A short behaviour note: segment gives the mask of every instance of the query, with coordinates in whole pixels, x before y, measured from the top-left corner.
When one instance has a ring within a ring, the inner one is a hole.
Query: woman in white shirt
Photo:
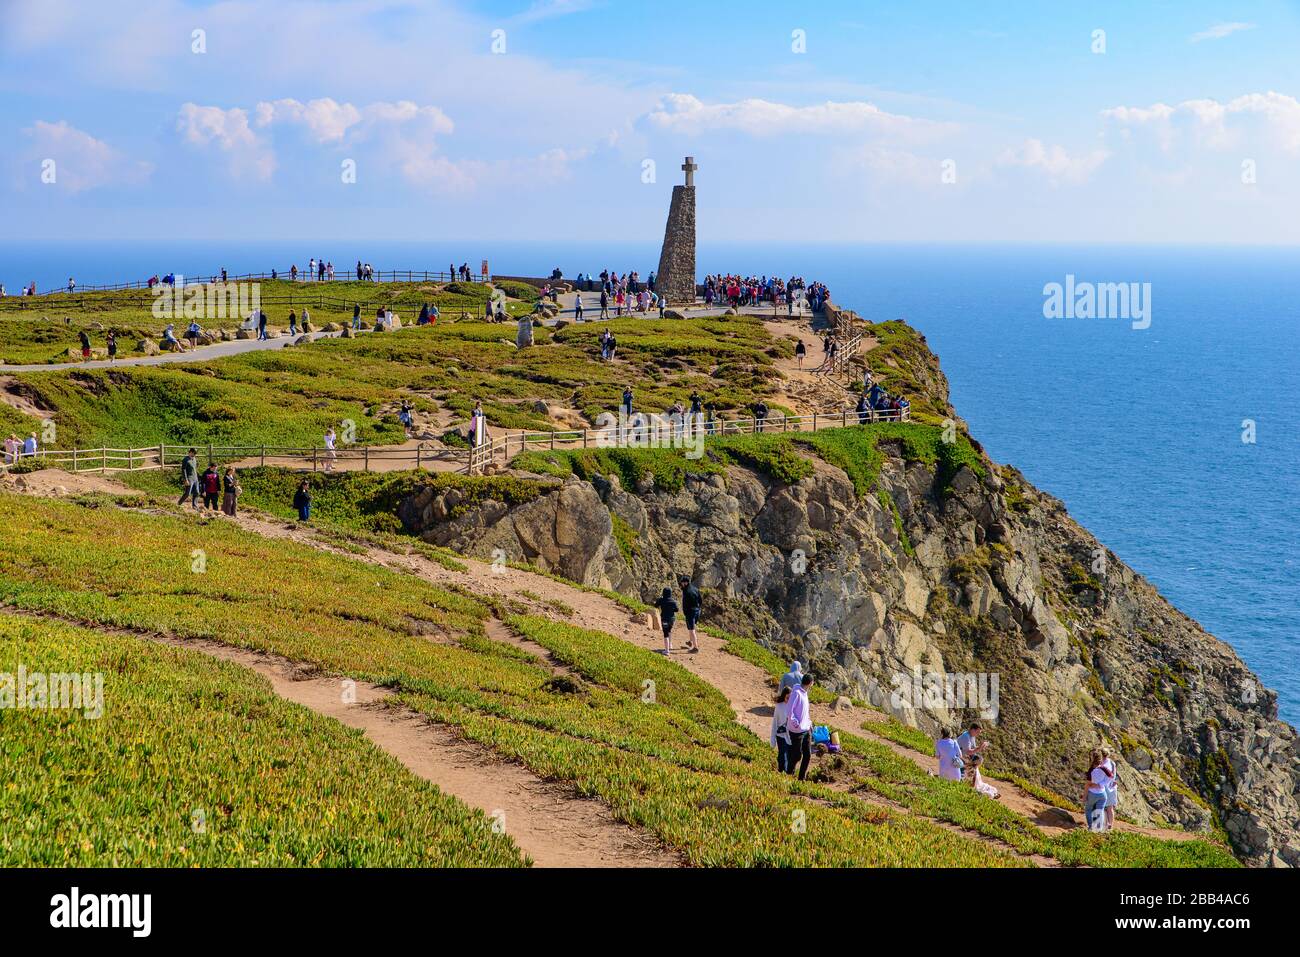
[[[334,464],[337,454],[335,446],[336,442],[336,435],[332,427],[328,427],[324,435],[324,442],[326,453],[326,459],[324,467],[324,471],[329,472],[333,470]]]
[[[1085,824],[1090,830],[1099,832],[1107,830],[1105,809],[1107,788],[1114,776],[1103,765],[1104,757],[1100,749],[1096,749],[1091,754],[1091,760],[1085,786],[1083,803],[1084,807]]]
[[[791,741],[787,726],[791,689],[788,685],[780,689],[775,703],[770,738],[771,745],[777,749],[778,772],[783,773],[788,773],[790,759]]]
[[[1102,767],[1109,772],[1110,778],[1106,790],[1105,814],[1107,831],[1113,829],[1117,803],[1117,779],[1116,766],[1109,747],[1103,746],[1101,750],[1103,758]]]

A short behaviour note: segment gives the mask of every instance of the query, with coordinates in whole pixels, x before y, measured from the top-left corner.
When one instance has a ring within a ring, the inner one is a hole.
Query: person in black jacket
[[[293,501],[293,505],[298,513],[299,520],[305,522],[310,520],[311,499],[312,498],[308,479],[304,479],[295,494]]]
[[[682,574],[678,579],[682,592],[682,608],[688,633],[687,650],[693,654],[699,651],[697,631],[696,630],[699,620],[702,601],[701,595],[688,576]]]
[[[671,632],[675,622],[675,618],[678,611],[678,605],[669,587],[665,587],[660,598],[654,603],[659,612],[662,630],[664,638],[664,653],[666,657],[671,654]]]

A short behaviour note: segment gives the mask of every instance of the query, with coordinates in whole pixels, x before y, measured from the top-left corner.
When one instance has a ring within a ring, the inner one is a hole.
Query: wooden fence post
[[[363,447],[363,454],[364,458],[363,465],[363,470],[369,471],[369,448],[368,445]]]
[[[313,473],[317,472],[317,449],[313,445],[312,450]]]
[[[417,447],[416,452],[416,469],[418,470],[421,466],[421,451],[423,446],[421,442]]]
[[[260,465],[265,468],[266,447],[264,443],[261,447],[261,456]]]

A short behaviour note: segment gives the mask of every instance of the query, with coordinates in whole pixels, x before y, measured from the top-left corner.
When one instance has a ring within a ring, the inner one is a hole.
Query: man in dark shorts
[[[688,634],[687,651],[694,653],[699,651],[696,628],[699,620],[702,601],[701,595],[688,576],[682,574],[679,578],[679,584],[682,590],[682,609]]]
[[[654,603],[658,611],[664,640],[664,656],[671,655],[671,634],[678,609],[677,601],[673,598],[670,587],[665,587],[660,598]]]

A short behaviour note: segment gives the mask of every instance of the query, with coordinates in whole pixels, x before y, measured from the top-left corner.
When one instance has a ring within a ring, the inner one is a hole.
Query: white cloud
[[[215,106],[205,106],[186,102],[180,109],[177,120],[177,129],[186,143],[199,149],[214,146],[228,156],[228,166],[232,176],[238,179],[249,178],[261,181],[269,180],[277,167],[275,156],[269,145],[252,130],[246,110],[238,108],[225,109]]]
[[[1064,147],[1057,145],[1048,146],[1038,139],[1029,137],[1017,148],[1005,150],[999,158],[999,165],[1017,167],[1042,172],[1053,184],[1066,183],[1078,184],[1086,181],[1096,169],[1104,163],[1110,154],[1101,148],[1084,154],[1070,154]]]
[[[935,122],[882,111],[872,103],[860,101],[840,102],[829,101],[816,105],[799,107],[761,99],[747,99],[732,103],[706,104],[694,95],[673,93],[662,98],[657,108],[648,114],[649,123],[661,129],[691,135],[713,131],[732,130],[755,136],[787,136],[792,133],[846,134],[863,133],[888,136],[931,137],[954,129],[951,124]]]
[[[1139,135],[1151,136],[1165,153],[1179,153],[1193,148],[1224,149],[1276,149],[1291,155],[1300,154],[1300,101],[1289,95],[1270,91],[1243,95],[1224,103],[1211,99],[1188,100],[1174,105],[1158,103],[1148,107],[1118,107],[1102,111],[1102,117],[1123,139],[1132,141]]]
[[[46,160],[54,160],[55,185],[73,193],[104,186],[138,185],[148,180],[153,170],[152,164],[129,158],[105,142],[63,121],[53,123],[39,120],[23,131],[30,141],[30,146],[25,152],[25,158],[34,163],[42,163]]]
[[[1197,43],[1209,40],[1221,39],[1238,32],[1254,29],[1257,24],[1245,22],[1223,22],[1190,36],[1190,42]]]

